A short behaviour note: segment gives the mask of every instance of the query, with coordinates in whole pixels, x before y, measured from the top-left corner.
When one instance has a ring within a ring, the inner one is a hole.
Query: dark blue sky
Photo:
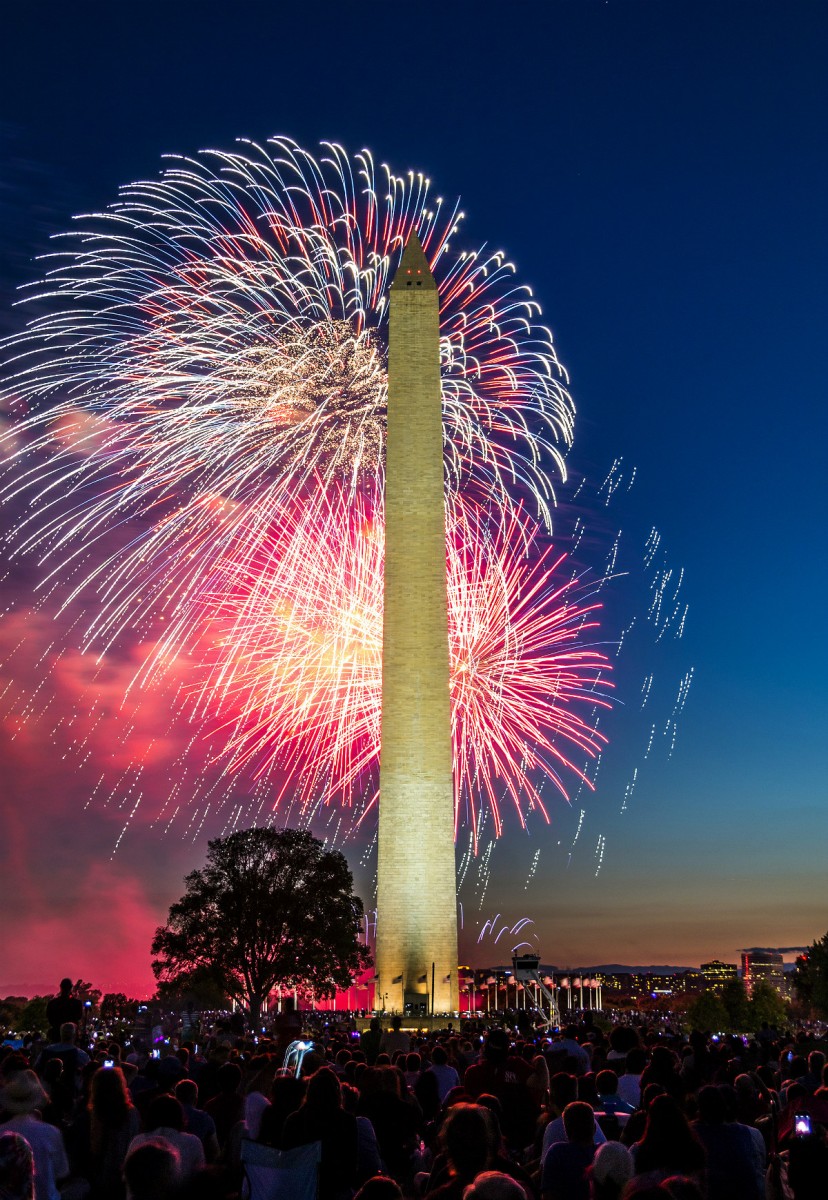
[[[76,212],[105,207],[120,184],[157,173],[160,157],[282,132],[309,148],[325,137],[430,175],[444,196],[461,195],[467,218],[464,241],[503,246],[539,298],[570,377],[578,414],[572,467],[598,479],[617,455],[639,472],[619,520],[638,532],[657,524],[676,564],[686,567],[687,632],[681,646],[664,651],[663,668],[671,679],[692,664],[696,673],[673,757],[644,770],[632,806],[620,816],[620,795],[637,751],[621,745],[587,817],[590,853],[565,865],[577,813],[563,813],[531,887],[522,892],[530,850],[519,839],[501,848],[484,910],[533,916],[548,960],[697,961],[710,953],[733,958],[741,945],[795,945],[825,930],[826,744],[825,380],[828,376],[828,8],[818,0],[545,0],[540,2],[251,4],[175,3],[16,4],[6,18],[0,212],[2,330],[20,323],[10,312],[13,287],[37,272],[27,263]],[[172,896],[159,885],[144,898],[160,919]],[[597,832],[606,836],[606,861],[596,878],[592,856]],[[175,879],[191,864],[176,850]]]

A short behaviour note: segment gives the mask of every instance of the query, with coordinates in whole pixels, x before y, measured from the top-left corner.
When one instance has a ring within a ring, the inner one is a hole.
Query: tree
[[[793,985],[801,1002],[820,1017],[824,1018],[828,1017],[828,932],[822,938],[814,942],[805,955],[797,957],[793,980]]]
[[[127,1021],[134,1022],[137,1015],[138,1001],[127,997],[125,993],[104,993],[100,1005],[100,1014],[102,1019],[106,1021]]]
[[[27,1002],[25,1006],[21,1009],[17,1018],[17,1031],[21,1033],[34,1033],[45,1034],[49,1026],[46,1014],[46,1010],[50,997],[46,996],[35,996]]]
[[[725,1028],[730,1032],[741,1033],[750,1028],[752,1024],[750,1005],[744,983],[738,978],[725,980],[721,992],[721,999],[727,1014],[727,1024]]]
[[[721,997],[711,991],[704,991],[695,997],[687,1007],[687,1022],[690,1029],[702,1032],[721,1032],[728,1028],[729,1019],[727,1011]]]
[[[161,983],[170,984],[197,971],[208,974],[231,997],[245,1005],[253,1021],[258,1021],[267,996],[278,985],[284,988],[313,988],[318,997],[332,996],[337,988],[349,986],[355,973],[371,962],[368,950],[358,941],[364,907],[352,893],[353,877],[341,853],[325,851],[321,843],[306,831],[254,828],[209,842],[206,866],[187,875],[185,895],[170,908],[167,926],[157,928],[152,945],[154,975]]]
[[[760,979],[753,985],[750,1005],[752,1028],[758,1030],[764,1021],[769,1025],[781,1026],[786,1022],[788,1014],[787,1005],[782,997],[772,985],[765,980]]]

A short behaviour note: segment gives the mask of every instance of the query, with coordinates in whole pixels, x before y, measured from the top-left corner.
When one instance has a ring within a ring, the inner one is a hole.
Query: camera
[[[105,1059],[102,1065],[104,1069],[110,1069],[114,1068],[114,1059]]]
[[[797,1114],[795,1118],[794,1133],[796,1137],[808,1136],[812,1132],[810,1115],[804,1114]]]

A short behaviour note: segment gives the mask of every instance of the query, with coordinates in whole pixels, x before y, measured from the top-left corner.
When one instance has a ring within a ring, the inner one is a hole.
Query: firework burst
[[[291,511],[254,563],[226,562],[212,673],[200,701],[207,707],[218,705],[227,714],[222,736],[231,767],[253,766],[259,774],[280,766],[311,808],[322,798],[363,796],[369,809],[377,795],[380,737],[384,529],[381,505],[362,495],[355,498],[341,493],[310,509]],[[546,805],[532,779],[548,778],[566,799],[568,774],[591,785],[570,754],[594,758],[606,741],[587,720],[596,706],[608,707],[607,659],[590,642],[597,608],[578,579],[562,582],[564,558],[534,546],[532,528],[517,516],[493,534],[486,525],[471,525],[468,509],[454,507],[448,525],[448,609],[456,820],[466,819],[476,841],[484,806],[492,813],[496,834],[501,833],[503,799],[511,800],[521,823],[532,809],[548,820]]]
[[[416,228],[438,282],[447,503],[453,723],[458,820],[467,817],[476,840],[483,804],[492,812],[497,833],[506,796],[524,820],[527,808],[547,812],[532,777],[542,773],[566,796],[565,774],[574,770],[566,746],[593,757],[602,743],[586,713],[606,701],[603,656],[588,645],[592,609],[574,584],[561,585],[550,551],[534,550],[536,531],[523,506],[550,528],[555,478],[563,479],[574,416],[566,381],[538,306],[501,252],[452,250],[463,213],[436,197],[423,175],[398,176],[363,152],[352,157],[331,143],[315,158],[287,139],[173,161],[158,180],[128,185],[109,211],[85,218],[51,258],[48,274],[29,296],[44,312],[6,344],[7,366],[0,399],[13,418],[0,497],[21,513],[8,538],[8,555],[34,555],[42,565],[42,597],[88,612],[83,645],[102,657],[123,639],[145,636],[154,648],[136,677],[144,684],[176,656],[206,657],[210,683],[189,693],[198,713],[223,713],[229,767],[286,768],[307,805],[322,793],[374,798],[379,737],[387,293],[408,236]]]

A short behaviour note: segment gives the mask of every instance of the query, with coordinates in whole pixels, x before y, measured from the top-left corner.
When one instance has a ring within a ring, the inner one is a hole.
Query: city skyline
[[[460,195],[467,215],[462,246],[501,245],[538,298],[568,378],[577,413],[568,488],[561,489],[556,521],[570,528],[582,512],[575,485],[585,475],[596,492],[619,458],[625,482],[608,507],[591,497],[581,558],[600,573],[620,527],[632,561],[655,525],[678,570],[689,610],[683,639],[660,642],[656,658],[619,660],[620,702],[594,797],[553,804],[550,825],[510,826],[492,853],[489,884],[476,884],[473,862],[462,897],[461,959],[468,962],[485,921],[500,910],[511,927],[526,915],[543,961],[699,963],[713,957],[734,961],[751,944],[806,945],[824,933],[825,752],[824,636],[807,621],[825,589],[824,401],[828,170],[824,158],[828,14],[809,4],[674,3],[585,3],[529,6],[514,29],[502,30],[495,5],[477,5],[473,16],[423,6],[425,58],[440,81],[439,95],[394,88],[388,105],[376,102],[406,36],[403,18],[376,4],[358,31],[331,5],[312,34],[303,14],[256,14],[258,48],[169,12],[133,30],[125,10],[107,25],[54,7],[46,30],[20,7],[10,18],[12,57],[2,133],[8,180],[0,204],[2,332],[23,327],[14,289],[42,274],[32,259],[81,212],[104,209],[122,183],[158,175],[164,155],[285,133],[312,148],[324,137],[430,174],[442,195]],[[150,936],[225,819],[199,809],[197,827],[157,816],[173,765],[197,729],[165,734],[163,692],[144,705],[119,699],[132,668],[127,652],[98,692],[107,715],[98,726],[87,715],[91,668],[68,640],[68,626],[34,613],[37,568],[29,559],[3,579],[0,660],[6,699],[0,756],[5,779],[2,905],[16,931],[13,973],[0,991],[51,989],[65,972],[134,990],[149,977]],[[126,790],[106,803],[93,789],[119,745],[120,719],[153,751],[141,805]],[[648,758],[640,686],[650,671],[669,699],[690,667],[694,676],[670,755],[660,727]],[[610,640],[628,624],[627,593],[605,589],[602,617]],[[367,906],[372,907],[365,843],[345,846]],[[345,61],[372,63],[344,93],[337,71]],[[74,742],[91,736],[91,762],[77,767]],[[320,65],[309,90],[297,47]],[[330,834],[336,819],[325,813],[315,831]],[[204,69],[218,84],[208,95],[199,84]],[[48,717],[26,701],[49,696]],[[164,86],[146,88],[147,63]]]

